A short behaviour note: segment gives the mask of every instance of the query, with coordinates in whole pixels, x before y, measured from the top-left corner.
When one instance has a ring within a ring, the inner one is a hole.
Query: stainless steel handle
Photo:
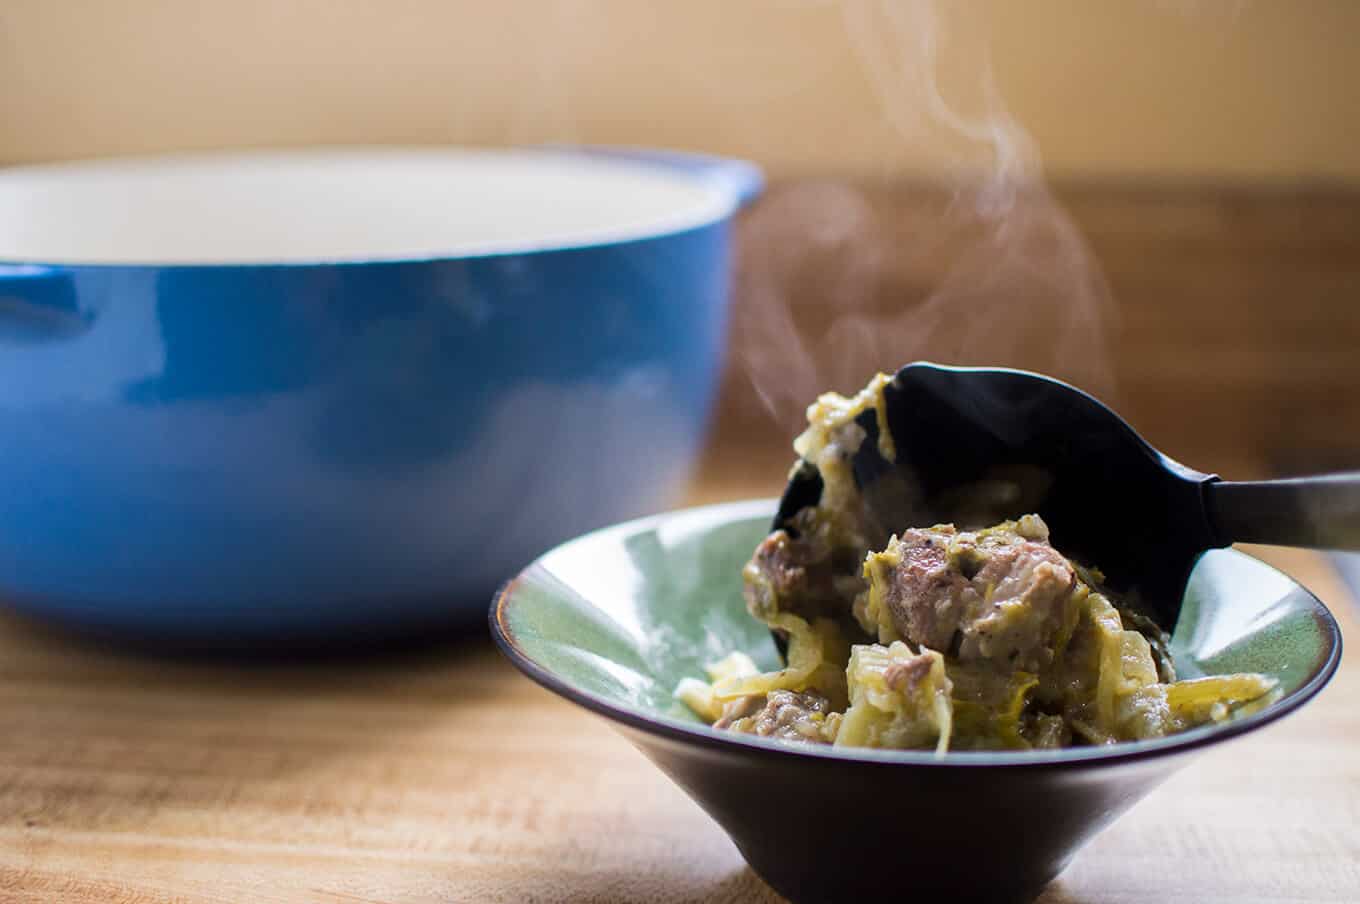
[[[1207,485],[1205,491],[1206,506],[1211,522],[1223,543],[1240,542],[1336,549],[1360,550],[1360,471],[1355,471],[1279,480],[1252,482],[1214,482]]]

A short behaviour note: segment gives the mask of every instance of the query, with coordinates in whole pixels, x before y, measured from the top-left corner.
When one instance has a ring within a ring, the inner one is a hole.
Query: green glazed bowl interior
[[[742,649],[763,668],[777,668],[778,656],[768,631],[745,612],[739,571],[769,527],[775,503],[763,501],[693,509],[618,525],[576,539],[546,554],[505,587],[491,608],[492,634],[513,663],[538,683],[610,719],[638,748],[723,826],[755,872],[794,902],[835,902],[881,896],[905,875],[919,900],[1028,901],[1062,870],[1082,845],[1186,762],[1194,750],[1249,731],[1290,711],[1319,691],[1338,666],[1341,640],[1336,622],[1320,601],[1288,577],[1248,555],[1224,549],[1205,554],[1191,577],[1172,648],[1181,677],[1241,671],[1261,672],[1278,679],[1282,695],[1267,707],[1227,722],[1151,741],[1039,751],[953,752],[937,759],[931,751],[887,751],[792,743],[712,730],[671,695],[682,677],[704,678],[704,664]]]
[[[704,665],[737,650],[746,651],[762,669],[778,668],[779,658],[767,629],[748,615],[741,594],[740,570],[769,528],[775,503],[763,500],[705,507],[637,520],[591,533],[548,552],[506,586],[496,601],[491,620],[498,643],[517,666],[549,688],[604,715],[653,730],[776,748],[797,755],[930,763],[973,761],[996,764],[1125,756],[1187,746],[1249,730],[1298,706],[1327,683],[1340,659],[1340,632],[1329,611],[1311,593],[1277,570],[1237,550],[1215,550],[1204,555],[1192,576],[1171,645],[1180,678],[1236,672],[1261,672],[1279,680],[1282,697],[1266,709],[1244,718],[1151,741],[1047,751],[950,753],[943,761],[924,751],[877,751],[784,743],[711,730],[671,694],[682,677],[705,679]]]

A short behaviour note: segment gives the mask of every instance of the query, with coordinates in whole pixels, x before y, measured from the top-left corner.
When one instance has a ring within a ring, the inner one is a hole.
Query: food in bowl
[[[1032,512],[1010,520],[997,517],[998,502],[1024,499],[1024,487],[974,486],[954,494],[959,523],[881,525],[855,488],[852,459],[867,436],[857,419],[872,408],[878,419],[879,453],[889,462],[895,457],[881,393],[889,378],[881,373],[853,399],[826,393],[808,410],[809,427],[793,444],[801,459],[815,464],[824,482],[821,498],[763,540],[742,572],[747,610],[779,636],[786,646],[786,667],[765,673],[739,651],[708,667],[709,682],[687,677],[676,687],[676,696],[716,728],[797,742],[899,749],[1040,749],[1161,737],[1259,709],[1279,695],[1273,678],[1243,672],[1178,681],[1166,631],[1140,612],[1136,595],[1115,593],[1097,568],[1070,560],[1052,545],[1044,519]]]
[[[1251,715],[1148,741],[1039,750],[953,751],[939,758],[927,749],[889,750],[776,740],[751,734],[712,730],[672,693],[682,678],[702,676],[704,665],[739,650],[768,672],[782,664],[768,629],[747,612],[738,576],[751,551],[768,536],[775,506],[766,499],[668,512],[586,534],[543,555],[505,586],[490,610],[492,634],[512,665],[564,701],[601,716],[722,826],[755,873],[792,901],[850,901],[882,898],[886,874],[909,876],[916,899],[945,901],[1028,900],[1073,860],[1080,848],[1166,779],[1226,741],[1239,741],[1306,705],[1336,673],[1342,641],[1335,619],[1315,596],[1287,576],[1238,550],[1212,549],[1195,566],[1171,641],[1181,676],[1259,671],[1278,682],[1279,699]],[[1268,803],[1270,792],[1242,786],[1233,791]],[[572,739],[544,734],[544,743],[570,744]],[[904,819],[900,800],[922,818]]]

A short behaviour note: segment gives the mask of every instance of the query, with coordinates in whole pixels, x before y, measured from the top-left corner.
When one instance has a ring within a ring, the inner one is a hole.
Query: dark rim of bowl
[[[1102,746],[1079,746],[1050,750],[1006,751],[957,751],[938,757],[930,751],[845,748],[780,741],[715,730],[708,726],[647,715],[571,685],[532,659],[517,643],[506,619],[506,609],[519,582],[542,561],[542,556],[497,591],[489,611],[490,630],[499,649],[522,673],[546,689],[604,717],[644,733],[721,752],[796,758],[812,763],[852,762],[868,766],[928,766],[936,768],[1095,766],[1113,766],[1161,756],[1183,753],[1245,734],[1289,714],[1315,696],[1331,680],[1340,663],[1343,638],[1331,610],[1311,591],[1268,563],[1239,551],[1241,555],[1281,574],[1309,595],[1314,605],[1313,617],[1329,643],[1325,656],[1314,664],[1312,673],[1300,687],[1260,711],[1219,724],[1202,726],[1161,738]],[[675,515],[714,512],[726,508],[749,510],[750,501],[696,507],[637,519],[585,534],[551,551],[593,534],[609,531],[646,530]]]

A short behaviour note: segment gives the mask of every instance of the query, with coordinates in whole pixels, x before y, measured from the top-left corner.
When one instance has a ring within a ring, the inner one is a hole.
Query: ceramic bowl
[[[936,760],[930,752],[847,750],[784,743],[711,730],[671,696],[681,677],[703,677],[702,665],[740,648],[764,668],[777,665],[776,651],[767,631],[747,615],[740,594],[739,569],[770,526],[772,501],[705,507],[631,522],[580,537],[544,555],[505,587],[491,608],[492,631],[505,654],[531,679],[606,718],[725,828],[752,868],[779,892],[796,902],[868,900],[889,890],[910,891],[916,900],[1029,900],[1058,874],[1084,843],[1204,748],[1251,732],[1302,705],[1325,685],[1337,667],[1342,642],[1336,622],[1320,600],[1282,573],[1240,552],[1220,549],[1206,554],[1193,572],[1172,644],[1181,676],[1257,670],[1277,678],[1284,695],[1254,715],[1157,740],[1054,751],[960,752]]]

